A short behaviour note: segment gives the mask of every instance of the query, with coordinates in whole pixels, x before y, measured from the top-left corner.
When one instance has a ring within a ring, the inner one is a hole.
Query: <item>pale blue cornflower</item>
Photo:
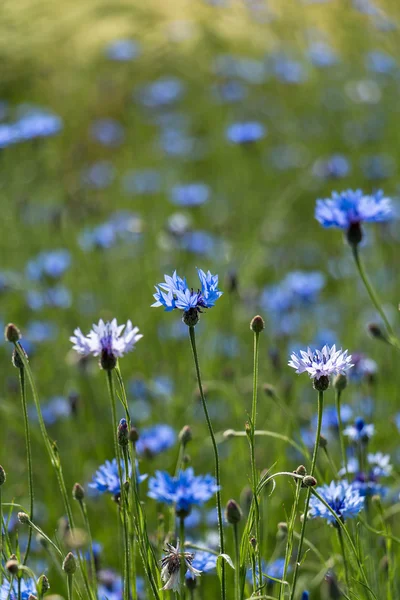
[[[6,580],[5,579],[3,583],[0,588],[0,600],[28,600],[32,596],[36,597],[36,585],[34,579],[29,579],[21,578],[21,593],[19,596],[18,582],[15,578],[12,583]]]
[[[347,230],[352,226],[360,224],[364,222],[382,222],[390,220],[393,216],[391,200],[383,195],[383,191],[379,191],[371,195],[366,195],[359,189],[355,191],[349,189],[340,193],[333,192],[331,198],[317,200],[315,212],[315,218],[325,227],[334,227]]]
[[[176,512],[183,517],[189,515],[192,505],[201,505],[208,501],[218,490],[215,478],[208,474],[195,477],[193,468],[189,468],[179,472],[177,477],[172,477],[166,472],[156,471],[155,477],[150,478],[149,483],[149,491],[148,496],[160,502],[163,502],[169,505],[175,505]]]
[[[344,429],[343,434],[347,436],[351,442],[356,443],[367,443],[374,434],[375,428],[373,424],[366,424],[363,418],[357,417],[355,420],[353,425],[349,425]]]
[[[159,424],[139,431],[139,439],[136,443],[136,450],[139,455],[143,455],[148,457],[152,457],[172,447],[176,441],[176,434],[173,428],[166,424]]]
[[[332,481],[329,485],[325,485],[315,489],[319,494],[333,510],[342,522],[357,515],[364,508],[364,498],[353,484],[349,484],[346,480],[339,482]],[[328,509],[319,499],[312,495],[310,499],[310,505],[309,518],[316,518],[318,517],[326,519],[329,523],[336,524],[336,519]]]
[[[359,460],[355,457],[350,458],[346,468],[342,468],[337,475],[344,476],[346,473],[355,476],[351,484],[359,491],[362,496],[384,495],[387,489],[380,483],[380,479],[390,476],[393,467],[390,463],[390,455],[379,452],[375,454],[368,453],[367,458],[367,464],[363,471],[360,468]]]
[[[88,486],[92,490],[101,494],[104,493],[109,493],[116,497],[118,497],[121,491],[119,473],[117,461],[114,457],[113,461],[106,460],[104,464],[99,467]],[[124,461],[121,458],[121,468],[123,481],[132,476],[132,467],[129,463],[128,470],[128,474],[126,474]],[[147,478],[147,474],[141,475],[138,468],[138,464],[136,460],[136,477],[139,484]]]
[[[201,288],[196,291],[192,288],[188,287],[186,280],[179,277],[175,270],[172,276],[165,275],[165,283],[160,283],[156,288],[156,293],[154,297],[156,301],[152,306],[155,307],[164,306],[166,311],[171,311],[175,309],[179,309],[192,316],[196,317],[205,308],[211,308],[222,294],[218,287],[218,275],[212,275],[210,271],[206,273],[200,269],[197,269],[201,285]]]
[[[297,374],[307,372],[313,380],[317,380],[323,377],[328,377],[332,375],[343,374],[352,366],[352,356],[348,355],[348,351],[336,350],[336,345],[331,346],[333,347],[325,346],[320,350],[312,350],[309,348],[305,351],[301,350],[299,355],[294,352],[291,355],[291,359],[288,364],[295,369]]]
[[[226,136],[229,141],[235,144],[247,144],[254,143],[264,138],[267,132],[266,127],[261,123],[254,121],[250,121],[248,122],[241,122],[235,123],[229,126],[226,131]]]
[[[130,319],[125,325],[118,325],[116,318],[109,322],[104,322],[101,318],[98,324],[93,324],[92,329],[86,337],[79,328],[74,330],[74,336],[70,337],[70,340],[73,344],[73,348],[79,354],[83,356],[93,355],[94,357],[100,356],[101,367],[107,369],[114,368],[118,359],[134,349],[135,344],[143,337],[139,332],[138,327],[133,327]]]
[[[203,573],[208,573],[216,570],[217,559],[217,555],[207,551],[196,551],[193,559],[192,564],[193,568]],[[195,577],[193,573],[189,569],[186,573],[186,578],[194,579]]]

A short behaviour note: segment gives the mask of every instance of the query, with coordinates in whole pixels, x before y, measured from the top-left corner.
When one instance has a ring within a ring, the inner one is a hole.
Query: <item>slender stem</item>
[[[182,556],[181,563],[180,576],[180,580],[181,596],[182,600],[185,600],[186,596],[185,575],[186,577],[186,566],[185,561]],[[179,541],[182,554],[184,552],[185,536],[185,525],[184,518],[180,516],[180,537]]]
[[[22,600],[21,591],[21,577],[18,577],[18,600]]]
[[[32,457],[29,424],[27,406],[26,394],[25,371],[23,367],[19,369],[19,376],[21,395],[24,423],[26,447],[28,471],[28,483],[30,503],[30,509],[29,516],[32,521],[33,519],[34,491],[33,486],[33,480]],[[25,565],[28,559],[31,545],[32,533],[32,529],[29,528],[27,547],[24,557],[23,564]]]
[[[345,470],[346,478],[348,478],[348,472],[347,453],[345,437],[343,434],[343,426],[341,418],[341,391],[336,389],[335,396],[335,400],[338,422],[339,434],[339,438],[341,450],[343,464]]]
[[[235,556],[235,571],[234,575],[235,581],[235,600],[240,600],[240,584],[239,580],[240,560],[239,539],[238,524],[234,522],[233,527],[234,536]]]
[[[67,584],[68,596],[68,600],[73,600],[73,576],[72,574],[68,574],[67,577]]]
[[[92,578],[92,583],[95,587],[96,598],[97,596],[97,577],[95,561],[93,547],[93,540],[91,532],[90,524],[87,511],[86,504],[84,500],[80,500],[79,503],[81,510],[86,529],[88,535],[89,545],[89,552],[91,569],[92,573],[91,572]]]
[[[293,549],[293,544],[295,524],[299,505],[301,486],[300,480],[296,480],[296,487],[294,503],[293,503],[291,515],[288,527],[287,539],[285,555],[285,560],[283,573],[282,580],[286,581],[287,574],[288,572],[289,564]],[[281,600],[284,596],[285,585],[281,582],[280,587],[279,600]]]
[[[350,590],[350,581],[348,568],[348,564],[346,556],[345,548],[342,531],[341,528],[337,528],[338,536],[340,544],[342,556],[343,558],[343,562],[345,573],[346,584],[348,593]]]
[[[304,512],[296,561],[291,592],[290,600],[294,599],[299,570],[302,558],[302,552],[308,512],[312,487],[307,488]],[[315,469],[318,452],[322,424],[323,402],[323,392],[318,391],[318,418],[316,435],[312,460],[311,466],[310,475],[314,476]]]
[[[255,551],[258,570],[258,581],[257,583],[257,577],[253,578],[256,582],[256,587],[254,591],[262,586],[262,571],[260,545],[261,544],[260,535],[260,512],[259,501],[257,493],[257,472],[255,458],[255,436],[257,409],[258,379],[259,345],[259,332],[254,332],[254,353],[253,376],[253,389],[252,408],[250,430],[250,440],[249,438],[250,447],[252,475],[252,488],[254,501],[255,515],[255,535],[257,543]]]
[[[221,497],[220,486],[221,488],[220,471],[220,467],[218,451],[215,436],[209,415],[206,401],[203,390],[198,359],[194,327],[190,325],[189,332],[193,354],[199,390],[203,408],[207,423],[214,452],[215,464],[215,469],[217,488],[216,498],[218,518],[219,540],[220,552],[221,554],[225,552],[224,543],[224,538],[222,514]],[[221,563],[221,594],[222,600],[226,600],[225,564],[223,560]]]
[[[373,304],[379,313],[384,323],[389,334],[394,337],[394,333],[392,327],[387,318],[380,301],[367,275],[360,257],[359,252],[358,245],[352,245],[352,250],[354,259],[360,276],[368,293]]]

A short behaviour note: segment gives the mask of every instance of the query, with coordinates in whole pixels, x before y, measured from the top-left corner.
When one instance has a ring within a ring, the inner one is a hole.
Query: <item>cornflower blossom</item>
[[[367,443],[374,434],[375,428],[373,424],[366,424],[363,418],[359,417],[355,419],[354,424],[349,426],[344,429],[343,433],[348,437],[351,442],[356,443],[362,442],[363,443]]]
[[[307,351],[300,350],[300,355],[294,352],[291,355],[291,359],[288,364],[295,369],[297,374],[307,372],[314,381],[314,385],[327,389],[329,382],[329,377],[333,375],[344,374],[352,367],[352,356],[348,355],[348,351],[336,350],[335,344],[331,347],[326,345],[320,350],[312,350],[308,347]],[[322,388],[320,391],[324,391]]]
[[[171,311],[178,308],[184,312],[183,319],[188,326],[194,326],[198,320],[198,315],[205,308],[211,308],[222,294],[218,287],[218,275],[212,275],[210,271],[206,273],[200,269],[197,269],[201,287],[196,291],[192,288],[188,287],[186,280],[181,278],[175,270],[172,276],[165,275],[165,282],[155,286],[156,290],[154,297],[156,301],[151,307],[155,307],[164,306],[165,311]]]
[[[104,369],[108,370],[116,367],[117,359],[124,356],[124,354],[133,350],[136,343],[143,337],[139,332],[138,327],[133,327],[129,319],[126,325],[118,325],[116,319],[105,323],[101,318],[98,324],[93,324],[92,329],[86,337],[79,328],[74,330],[74,336],[70,337],[70,340],[73,344],[73,349],[83,356],[93,355],[94,357],[100,356],[100,366]]]
[[[176,513],[183,518],[190,514],[192,505],[201,505],[208,501],[218,490],[215,478],[208,474],[195,477],[193,468],[189,468],[184,471],[180,470],[177,477],[171,477],[168,473],[160,471],[156,471],[155,477],[150,478],[148,496],[158,501],[170,505],[174,504]]]
[[[92,482],[88,484],[89,488],[99,493],[109,493],[118,498],[121,491],[118,466],[116,458],[111,461],[107,460],[104,464],[100,466],[93,477]],[[121,465],[122,479],[124,482],[127,478],[132,476],[132,468],[130,463],[128,469],[128,475],[126,474],[124,461],[121,458]],[[139,484],[147,478],[146,474],[142,475],[140,474],[137,461],[136,462],[136,477]]]
[[[353,484],[349,484],[346,479],[340,482],[333,481],[329,484],[315,489],[319,494],[331,508],[342,522],[357,515],[364,508],[364,498]],[[310,503],[309,518],[316,518],[318,517],[326,519],[328,523],[336,524],[336,519],[324,504],[315,496],[311,496]]]
[[[16,579],[12,582],[5,580],[4,581],[0,588],[0,600],[29,600],[31,595],[36,597],[36,585],[33,579],[29,579],[21,578],[21,593],[19,596],[18,583]]]
[[[355,475],[351,485],[357,488],[362,496],[384,495],[386,490],[379,481],[381,478],[390,476],[393,467],[390,463],[390,455],[379,452],[375,454],[368,453],[367,458],[367,465],[361,471],[359,461],[355,456],[348,461],[347,468],[343,468],[338,472],[339,476],[345,475],[347,469],[347,474]]]
[[[139,439],[136,443],[136,450],[138,455],[142,455],[152,457],[168,449],[173,446],[176,440],[176,434],[174,430],[171,426],[164,424],[160,424],[152,427],[141,430],[139,435]]]
[[[249,122],[241,122],[235,123],[229,126],[226,131],[226,136],[229,141],[235,144],[250,144],[256,142],[265,137],[267,131],[264,125],[255,121]]]
[[[179,542],[178,540],[176,548],[171,544],[167,543],[165,550],[164,548],[165,555],[161,561],[162,568],[161,571],[161,579],[165,584],[162,590],[171,590],[177,592],[180,590],[180,573],[182,560],[189,571],[191,577],[195,578],[201,575],[201,571],[193,567],[192,565],[195,555],[194,553],[186,552],[180,552]]]
[[[216,569],[217,559],[217,555],[210,552],[204,551],[196,551],[192,564],[192,567],[202,573],[206,573],[214,571]],[[195,579],[195,576],[190,569],[186,573],[186,579]]]

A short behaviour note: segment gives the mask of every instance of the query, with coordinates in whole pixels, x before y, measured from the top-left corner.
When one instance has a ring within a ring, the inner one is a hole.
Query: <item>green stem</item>
[[[358,245],[352,245],[352,250],[354,259],[360,276],[363,282],[367,292],[373,304],[379,313],[384,323],[386,328],[390,335],[394,337],[394,333],[392,327],[387,318],[380,301],[367,275],[360,257],[359,252]]]
[[[219,533],[219,540],[220,552],[222,555],[225,551],[221,500],[221,494],[220,490],[221,486],[219,456],[215,436],[209,415],[206,401],[203,390],[197,352],[195,334],[195,330],[193,326],[189,326],[189,332],[190,338],[197,378],[200,395],[202,404],[208,427],[214,453],[217,490],[216,496],[217,500],[218,525]],[[221,566],[221,594],[222,600],[226,600],[225,562],[222,559]]]
[[[233,527],[234,536],[235,558],[235,571],[234,575],[235,581],[235,600],[240,600],[240,587],[239,578],[240,560],[239,541],[238,524],[234,522]]]
[[[294,599],[299,570],[302,558],[302,552],[308,512],[312,487],[307,488],[304,512],[297,555],[291,592],[290,600]],[[316,435],[311,466],[310,475],[314,476],[315,469],[317,458],[321,431],[323,407],[323,392],[318,390],[318,418]]]
[[[86,505],[84,500],[80,500],[79,503],[81,510],[84,522],[88,536],[89,544],[89,550],[92,580],[92,582],[95,587],[95,593],[97,599],[97,577],[95,561],[93,549],[93,541]]]
[[[294,503],[293,503],[291,515],[288,527],[287,539],[285,555],[285,560],[283,573],[282,580],[286,581],[289,565],[290,559],[292,555],[293,547],[294,532],[296,520],[299,504],[300,498],[301,484],[298,479],[296,482],[296,487]],[[280,587],[279,600],[281,600],[284,596],[284,592],[285,586],[281,582]]]
[[[30,503],[30,509],[29,516],[32,521],[33,518],[33,508],[34,500],[33,479],[32,458],[30,434],[28,415],[26,395],[25,372],[24,367],[19,368],[19,375],[21,395],[24,423],[26,447],[28,470],[28,484]],[[29,529],[27,546],[23,562],[24,565],[26,565],[29,555],[31,544],[32,534],[32,530],[30,527]]]
[[[18,580],[18,600],[21,600],[22,599],[21,592],[21,578],[19,575]]]
[[[5,531],[6,524],[4,523],[3,522],[2,499],[2,494],[1,489],[2,491],[2,487],[0,484],[0,561],[3,554],[3,551]],[[3,534],[3,530],[4,528],[4,532]]]
[[[68,574],[67,577],[67,584],[68,596],[68,600],[73,600],[73,576],[72,574]]]
[[[186,588],[185,581],[186,569],[186,565],[184,559],[182,559],[181,562],[180,576],[180,580],[181,596],[182,600],[185,600],[186,596]],[[180,537],[179,541],[182,555],[184,551],[185,537],[185,527],[184,518],[180,516]]]
[[[341,450],[342,458],[346,476],[348,479],[348,472],[347,453],[345,437],[343,434],[343,426],[341,418],[341,391],[336,389],[335,396],[335,400],[338,422],[339,434],[339,438]]]
[[[345,547],[341,528],[337,528],[338,536],[340,544],[342,556],[343,558],[343,562],[345,573],[346,584],[348,594],[350,591],[350,581],[348,567],[348,563],[346,557]]]

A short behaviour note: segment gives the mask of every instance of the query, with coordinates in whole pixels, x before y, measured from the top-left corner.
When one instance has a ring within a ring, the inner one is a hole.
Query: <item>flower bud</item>
[[[184,312],[182,318],[183,323],[187,325],[189,327],[193,327],[198,323],[199,319],[199,314],[197,308],[190,308],[189,310],[185,311]]]
[[[295,471],[293,472],[296,474],[304,477],[307,473],[307,471],[304,465],[299,465]]]
[[[367,327],[369,333],[370,333],[373,338],[378,339],[382,341],[387,342],[388,338],[386,334],[380,325],[375,323],[369,323]]]
[[[18,512],[18,519],[21,524],[29,524],[30,520],[28,514],[27,514],[23,512]]]
[[[347,379],[346,375],[342,374],[338,374],[334,379],[333,384],[334,389],[339,392],[342,392],[347,386]]]
[[[11,360],[12,364],[15,368],[22,369],[24,368],[24,364],[22,359],[17,349],[15,348],[14,347]],[[27,355],[24,350],[20,344],[19,347],[22,351],[26,359],[27,361],[28,359]]]
[[[82,501],[84,499],[85,495],[84,489],[79,483],[75,483],[73,487],[72,494],[73,498],[78,501]]]
[[[251,537],[250,539],[250,543],[253,549],[255,550],[257,547],[257,541],[255,537]]]
[[[129,435],[127,422],[125,418],[122,418],[119,423],[117,430],[117,436],[118,444],[122,447],[126,447],[129,443]]]
[[[315,487],[317,484],[317,482],[316,478],[310,475],[306,475],[303,479],[302,481],[302,485],[305,487]]]
[[[284,540],[287,536],[288,532],[288,526],[286,522],[279,522],[277,528],[277,537],[278,541]]]
[[[37,581],[37,589],[40,596],[46,593],[50,588],[49,580],[45,574],[42,574]]]
[[[179,434],[179,440],[182,445],[185,446],[192,440],[192,431],[190,426],[189,425],[185,425],[181,430]]]
[[[6,481],[6,473],[3,467],[0,464],[0,486],[2,486]]]
[[[250,324],[250,328],[253,332],[258,334],[259,333],[264,330],[265,326],[264,320],[261,316],[257,315],[252,320]]]
[[[319,440],[319,447],[323,449],[326,449],[328,445],[328,441],[326,437],[321,434]]]
[[[17,575],[19,570],[19,563],[15,555],[11,555],[13,556],[6,562],[6,569],[13,575]]]
[[[74,555],[70,551],[66,556],[63,562],[62,567],[65,573],[69,575],[73,575],[76,571],[77,566],[76,565],[76,561]]]
[[[225,513],[226,519],[230,524],[235,525],[241,521],[242,517],[242,512],[240,507],[235,500],[232,499],[228,501],[226,506]]]
[[[325,375],[322,375],[322,376],[318,378],[314,378],[313,382],[313,386],[316,391],[322,392],[326,391],[329,387],[329,377]]]
[[[5,328],[5,337],[6,341],[13,343],[17,343],[20,339],[21,335],[19,330],[14,323],[9,323]]]
[[[131,427],[129,434],[129,441],[132,443],[136,443],[139,439],[139,434],[138,430],[134,427]]]

